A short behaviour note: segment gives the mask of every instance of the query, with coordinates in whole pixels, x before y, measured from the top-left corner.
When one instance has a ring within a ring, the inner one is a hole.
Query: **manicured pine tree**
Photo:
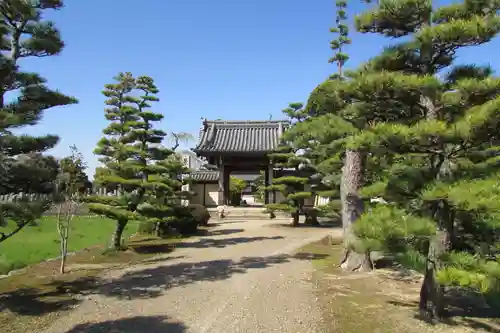
[[[349,176],[351,175],[345,172],[339,175],[337,170],[352,170],[349,166],[346,168],[342,168],[342,156],[340,155],[339,146],[330,144],[346,135],[346,129],[349,133],[354,129],[349,124],[345,124],[337,115],[331,114],[334,109],[330,109],[327,116],[313,122],[309,127],[315,128],[318,133],[319,144],[315,151],[317,168],[324,176],[324,181],[321,183],[327,185],[325,191],[318,194],[331,198],[327,209],[336,211],[341,208],[342,223],[345,230],[349,222],[349,218],[346,214],[350,201],[348,201],[346,195],[349,190],[343,190],[344,185],[353,183]],[[344,66],[350,57],[344,52],[345,46],[352,44],[349,35],[349,27],[344,23],[348,20],[347,13],[347,2],[342,0],[336,1],[336,27],[331,29],[331,32],[338,34],[338,38],[331,41],[331,49],[336,52],[329,62],[337,64],[337,73],[331,77],[332,80],[343,81],[346,79],[344,75]],[[338,105],[343,107],[343,100],[337,100]],[[312,110],[313,106],[308,102],[308,108]],[[333,125],[330,130],[324,127],[329,125]],[[349,159],[345,160],[350,162],[355,160]],[[317,95],[318,90],[314,91]]]
[[[182,190],[182,186],[188,183],[187,179],[181,176],[188,173],[189,169],[184,164],[180,156],[175,153],[176,144],[172,149],[162,148],[165,155],[169,154],[165,159],[158,161],[150,167],[150,173],[149,180],[157,185],[148,188],[143,199],[143,203],[138,208],[138,212],[146,223],[150,223],[154,225],[154,232],[156,236],[161,237],[166,229],[166,227],[175,226],[183,228],[188,227],[186,221],[191,221],[190,208],[182,205],[182,200],[190,199],[191,193]],[[193,228],[187,231],[192,232],[196,231],[197,225],[192,223]]]
[[[281,193],[283,197],[283,201],[279,203],[266,205],[267,210],[272,211],[279,211],[290,212],[292,219],[292,226],[298,226],[300,214],[304,209],[304,200],[313,197],[314,194],[307,187],[311,185],[311,179],[312,171],[309,167],[309,163],[308,159],[300,155],[300,151],[303,147],[297,145],[297,141],[294,141],[296,132],[292,130],[288,130],[282,136],[282,142],[276,151],[268,155],[275,167],[281,168],[283,173],[289,173],[289,175],[285,175],[273,179],[273,184],[265,188],[267,191],[277,191]],[[307,117],[302,103],[291,103],[283,112],[293,121],[292,128],[294,124],[304,121]],[[308,223],[318,223],[314,217],[312,220],[308,219]]]
[[[47,109],[77,103],[76,99],[49,89],[46,85],[46,80],[36,73],[22,71],[19,64],[23,59],[54,56],[60,54],[64,46],[58,30],[52,22],[43,20],[43,12],[63,8],[62,1],[52,1],[34,2],[14,0],[0,1],[0,163],[0,194],[37,193],[51,193],[57,174],[57,162],[53,157],[41,155],[58,143],[58,136],[48,135],[39,137],[15,134],[14,130],[37,124]],[[0,203],[0,218],[4,220],[0,225],[9,225],[5,232],[0,232],[0,243],[17,233],[27,225],[37,220],[45,210],[50,207],[51,200],[32,200],[28,197],[14,201]],[[5,224],[6,220],[14,224]]]
[[[420,302],[422,312],[437,320],[444,317],[446,308],[445,287],[458,286],[484,291],[499,289],[500,265],[498,258],[498,204],[493,202],[498,189],[499,172],[497,152],[500,139],[497,129],[500,122],[500,102],[497,97],[500,90],[500,80],[489,76],[491,70],[471,65],[452,66],[446,75],[437,76],[452,65],[457,49],[486,43],[496,36],[500,28],[500,19],[497,15],[498,5],[495,1],[474,2],[470,1],[434,9],[429,1],[408,0],[399,2],[383,1],[375,8],[357,18],[358,29],[364,32],[375,32],[391,37],[405,37],[406,41],[386,49],[383,54],[370,61],[355,76],[351,92],[361,104],[371,103],[376,108],[351,107],[353,117],[363,119],[379,112],[382,119],[393,119],[391,123],[373,124],[360,135],[349,138],[348,147],[384,157],[390,165],[389,170],[380,173],[380,180],[362,191],[367,195],[380,195],[392,204],[376,208],[362,217],[355,225],[355,232],[361,239],[355,246],[359,252],[377,249],[404,255],[420,254],[425,257],[422,267],[424,274]]]
[[[339,178],[330,176],[324,179],[325,172],[336,170],[340,167],[339,150],[337,146],[332,158],[330,143],[333,135],[338,138],[339,134],[336,126],[332,134],[332,122],[336,124],[343,120],[330,116],[316,120],[314,116],[322,114],[309,103],[306,109],[300,103],[300,110],[292,107],[284,111],[292,121],[292,127],[284,134],[285,145],[279,148],[283,150],[280,154],[273,154],[275,159],[280,159],[280,163],[289,168],[296,168],[301,165],[302,169],[295,171],[301,176],[296,179],[298,183],[293,186],[289,184],[285,187],[280,186],[279,191],[288,196],[307,184],[315,192],[302,192],[303,196],[313,197],[317,194],[334,198],[339,194],[338,188]],[[352,42],[348,36],[349,28],[344,22],[347,18],[346,8],[348,2],[340,0],[335,3],[337,8],[336,27],[329,30],[339,36],[331,42],[331,49],[335,51],[334,56],[330,58],[328,62],[337,64],[337,73],[329,77],[333,81],[343,82],[343,70],[345,62],[350,58],[343,52],[345,47]],[[316,214],[314,210],[307,210],[306,215],[306,221],[313,224],[317,224]],[[330,206],[338,209],[339,201],[332,200]],[[289,209],[294,205],[284,205]],[[342,137],[346,135],[341,129]],[[346,126],[351,127],[344,123],[344,131]],[[327,158],[329,162],[323,163]],[[296,156],[299,151],[301,156]],[[286,151],[287,156],[282,154]]]
[[[121,73],[115,77],[116,83],[107,84],[103,93],[107,98],[106,102],[105,117],[111,122],[102,132],[106,135],[98,143],[95,153],[101,156],[100,161],[110,172],[101,176],[99,182],[106,186],[110,184],[116,185],[120,193],[116,196],[92,196],[88,198],[90,211],[99,214],[106,216],[116,221],[116,227],[112,239],[112,246],[116,249],[120,249],[122,233],[129,220],[141,218],[138,208],[144,200],[148,190],[165,187],[165,183],[149,178],[153,174],[158,174],[158,167],[157,162],[164,160],[173,154],[172,150],[159,146],[166,135],[164,131],[154,128],[154,124],[162,120],[164,115],[150,111],[151,104],[160,100],[156,96],[158,90],[151,78],[146,76],[135,78],[129,72]],[[141,96],[135,96],[137,91]]]
[[[337,8],[336,27],[330,30],[334,33],[338,33],[339,37],[331,42],[331,47],[336,53],[329,61],[337,64],[337,72],[314,90],[309,99],[306,108],[308,114],[312,116],[309,121],[299,125],[303,127],[297,130],[307,134],[309,142],[315,146],[310,151],[313,163],[316,169],[323,176],[319,194],[330,196],[330,203],[326,209],[330,214],[341,210],[342,223],[345,237],[345,250],[341,260],[341,266],[347,270],[370,270],[371,266],[365,255],[357,253],[348,245],[356,240],[351,226],[364,210],[364,203],[358,192],[365,182],[364,178],[368,155],[358,150],[346,149],[343,143],[344,139],[367,126],[368,122],[353,118],[348,114],[353,112],[348,109],[354,101],[349,85],[352,78],[344,69],[345,62],[350,58],[344,52],[345,47],[351,43],[348,34],[348,26],[344,23],[347,19],[347,3],[339,0],[336,4]]]
[[[347,1],[343,0],[337,0],[336,3],[336,27],[330,29],[331,33],[337,34],[337,38],[331,41],[330,45],[331,49],[335,52],[334,56],[329,59],[330,63],[337,63],[337,73],[330,78],[334,79],[342,79],[344,72],[344,65],[349,59],[349,57],[344,51],[345,46],[351,44],[351,40],[348,35],[349,33],[349,28],[345,23],[348,19],[346,11],[347,7]]]

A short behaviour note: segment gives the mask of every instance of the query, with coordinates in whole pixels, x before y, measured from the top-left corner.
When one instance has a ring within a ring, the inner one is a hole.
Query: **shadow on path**
[[[446,316],[442,323],[451,326],[465,326],[478,331],[496,333],[500,333],[500,309],[488,305],[483,298],[478,295],[459,293],[451,291],[446,297],[448,306]],[[416,301],[389,301],[388,303],[395,306],[415,309],[415,318],[422,320],[430,324],[436,324],[426,316],[421,314],[417,310],[420,304]]]
[[[271,266],[290,262],[292,260],[309,260],[323,258],[327,256],[307,253],[298,253],[293,255],[279,255],[264,257],[245,257],[238,261],[227,259],[212,260],[195,263],[181,263],[150,268],[125,274],[121,277],[101,285],[93,292],[98,294],[127,300],[131,300],[139,298],[153,298],[161,296],[166,289],[183,286],[196,282],[207,281],[215,281],[228,279],[235,274],[244,274],[249,270],[266,268]]]
[[[236,228],[234,229],[229,229],[211,230],[206,230],[203,234],[203,236],[209,236],[228,235],[233,234],[240,233],[245,231],[245,229],[240,228]]]
[[[177,248],[206,248],[210,247],[223,248],[228,246],[259,241],[285,239],[281,236],[275,236],[273,237],[237,237],[221,239],[208,238],[204,238],[199,240],[195,242],[189,242],[179,243],[174,246]]]
[[[96,323],[80,324],[65,333],[182,333],[187,332],[187,327],[182,323],[169,320],[168,317],[163,317],[159,316],[155,317],[141,316],[126,318]]]
[[[92,279],[88,277],[67,282],[55,281],[38,289],[31,288],[19,289],[14,292],[0,294],[0,311],[8,310],[19,315],[37,316],[52,312],[69,310],[86,298],[96,295],[119,298],[123,300],[144,299],[159,297],[168,289],[203,281],[215,281],[228,279],[235,274],[242,274],[254,269],[260,269],[290,262],[292,260],[309,260],[323,258],[327,256],[303,252],[292,255],[279,255],[263,257],[247,257],[237,260],[224,259],[205,261],[194,263],[184,263],[168,264],[126,273],[121,277],[110,280],[102,280],[96,277]]]
[[[301,229],[309,229],[326,228],[328,229],[337,228],[341,227],[341,223],[337,221],[324,221],[326,222],[321,222],[318,224],[310,224],[300,223],[296,226],[292,226],[292,224],[290,223],[274,223],[266,225],[266,227],[277,228]]]

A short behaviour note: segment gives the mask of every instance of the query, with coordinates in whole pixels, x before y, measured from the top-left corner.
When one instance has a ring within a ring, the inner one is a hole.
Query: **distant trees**
[[[229,186],[229,190],[232,198],[239,201],[241,198],[241,194],[243,190],[247,187],[247,183],[243,180],[239,178],[232,176],[230,176]],[[239,203],[240,202],[236,203],[239,204]]]
[[[60,9],[63,5],[62,1],[51,1],[35,2],[9,0],[0,2],[0,26],[0,91],[0,193],[51,193],[57,176],[58,164],[54,158],[42,155],[43,152],[55,146],[59,139],[54,134],[38,137],[15,134],[13,130],[37,124],[45,111],[51,108],[76,103],[76,99],[50,89],[46,86],[46,80],[36,73],[22,71],[19,65],[20,60],[31,57],[47,57],[57,55],[62,51],[64,44],[57,29],[53,23],[42,19],[45,11]],[[12,221],[16,227],[6,232],[0,232],[0,243],[14,235],[27,225],[38,219],[51,203],[50,199],[34,201],[22,199],[12,202],[0,202],[0,219]]]
[[[70,155],[59,160],[59,164],[58,185],[61,186],[58,191],[62,192],[67,191],[66,186],[71,186],[70,192],[73,193],[77,192],[82,194],[92,189],[92,184],[88,178],[86,171],[87,165],[82,154],[74,144],[70,148],[71,153]]]
[[[113,183],[109,183],[105,182],[106,176],[107,176],[111,175],[112,171],[109,169],[105,167],[100,166],[95,168],[94,179],[93,184],[94,188],[101,188],[105,189],[106,192],[113,192],[118,190],[118,185]]]

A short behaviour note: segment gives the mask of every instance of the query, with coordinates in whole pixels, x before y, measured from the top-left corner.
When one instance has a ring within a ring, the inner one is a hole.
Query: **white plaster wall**
[[[219,193],[218,184],[206,184],[206,206],[209,207],[217,206],[218,202]]]
[[[192,185],[191,186],[191,190],[197,195],[195,195],[190,199],[190,203],[193,204],[203,204],[203,199],[204,195],[203,190],[203,184],[194,184]]]

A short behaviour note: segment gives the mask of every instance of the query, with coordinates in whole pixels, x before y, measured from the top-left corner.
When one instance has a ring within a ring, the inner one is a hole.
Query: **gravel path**
[[[122,270],[109,272],[105,277],[107,282],[97,287],[97,292],[86,296],[78,307],[52,325],[45,333],[182,333],[231,333],[246,332],[317,333],[322,332],[321,315],[311,281],[312,266],[309,258],[294,254],[299,247],[338,231],[324,228],[302,228],[298,229],[269,227],[270,221],[226,222],[210,230],[211,235],[190,240],[182,244],[171,254],[171,258],[135,266]]]

